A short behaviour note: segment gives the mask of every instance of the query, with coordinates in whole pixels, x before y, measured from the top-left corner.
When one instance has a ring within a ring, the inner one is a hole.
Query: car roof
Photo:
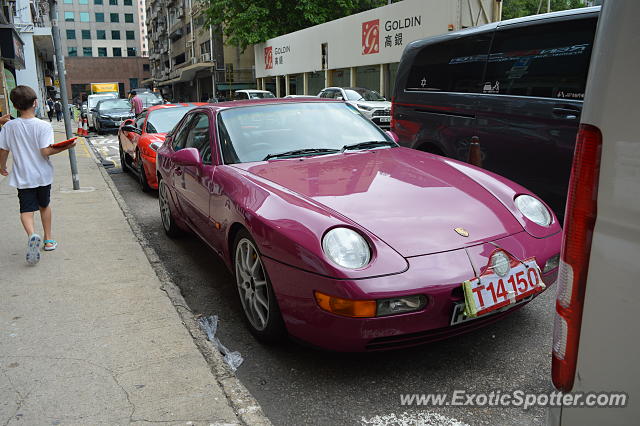
[[[183,103],[163,104],[157,105],[146,108],[147,111],[152,111],[160,109],[172,108],[179,107],[196,107],[200,106],[207,105],[207,103],[201,102],[193,102],[191,103]]]
[[[202,105],[199,109],[206,109],[215,111],[219,111],[227,109],[247,107],[259,105],[268,105],[304,103],[316,102],[333,103],[345,103],[345,102],[333,99],[327,99],[315,97],[310,97],[306,98],[278,98],[256,99],[232,101],[228,101],[219,103],[210,103]]]

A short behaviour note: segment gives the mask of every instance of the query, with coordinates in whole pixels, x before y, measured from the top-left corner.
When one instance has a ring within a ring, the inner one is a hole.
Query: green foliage
[[[292,32],[387,4],[387,0],[202,0],[205,5],[205,14],[208,24],[222,28],[229,44],[238,46],[244,50],[248,45],[262,42],[274,37]]]
[[[537,14],[547,12],[547,0],[503,0],[502,18],[503,20]],[[585,7],[585,0],[551,0],[551,11],[556,11]]]

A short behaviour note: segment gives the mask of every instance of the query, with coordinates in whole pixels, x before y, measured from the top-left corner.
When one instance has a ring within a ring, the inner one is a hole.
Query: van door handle
[[[552,114],[557,117],[564,118],[569,120],[573,120],[577,119],[580,114],[580,109],[574,107],[565,106],[561,107],[554,107],[552,110]]]

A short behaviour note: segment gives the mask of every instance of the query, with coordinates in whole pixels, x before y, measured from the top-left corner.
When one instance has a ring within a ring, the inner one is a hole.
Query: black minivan
[[[540,195],[559,216],[563,216],[574,146],[584,95],[589,63],[600,7],[590,7],[509,20],[454,32],[410,43],[404,51],[399,67],[393,99],[391,128],[398,136],[402,145],[461,160],[467,160],[471,137],[477,136],[480,142],[484,168],[513,180]]]

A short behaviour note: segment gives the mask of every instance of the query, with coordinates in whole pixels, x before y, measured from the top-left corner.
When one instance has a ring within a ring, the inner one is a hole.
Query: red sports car
[[[120,159],[122,170],[126,172],[130,170],[137,174],[142,190],[146,192],[152,189],[157,189],[158,185],[156,177],[156,150],[164,141],[166,135],[183,116],[190,110],[206,103],[182,103],[180,104],[167,104],[154,106],[144,110],[136,118],[124,121],[118,132]]]

